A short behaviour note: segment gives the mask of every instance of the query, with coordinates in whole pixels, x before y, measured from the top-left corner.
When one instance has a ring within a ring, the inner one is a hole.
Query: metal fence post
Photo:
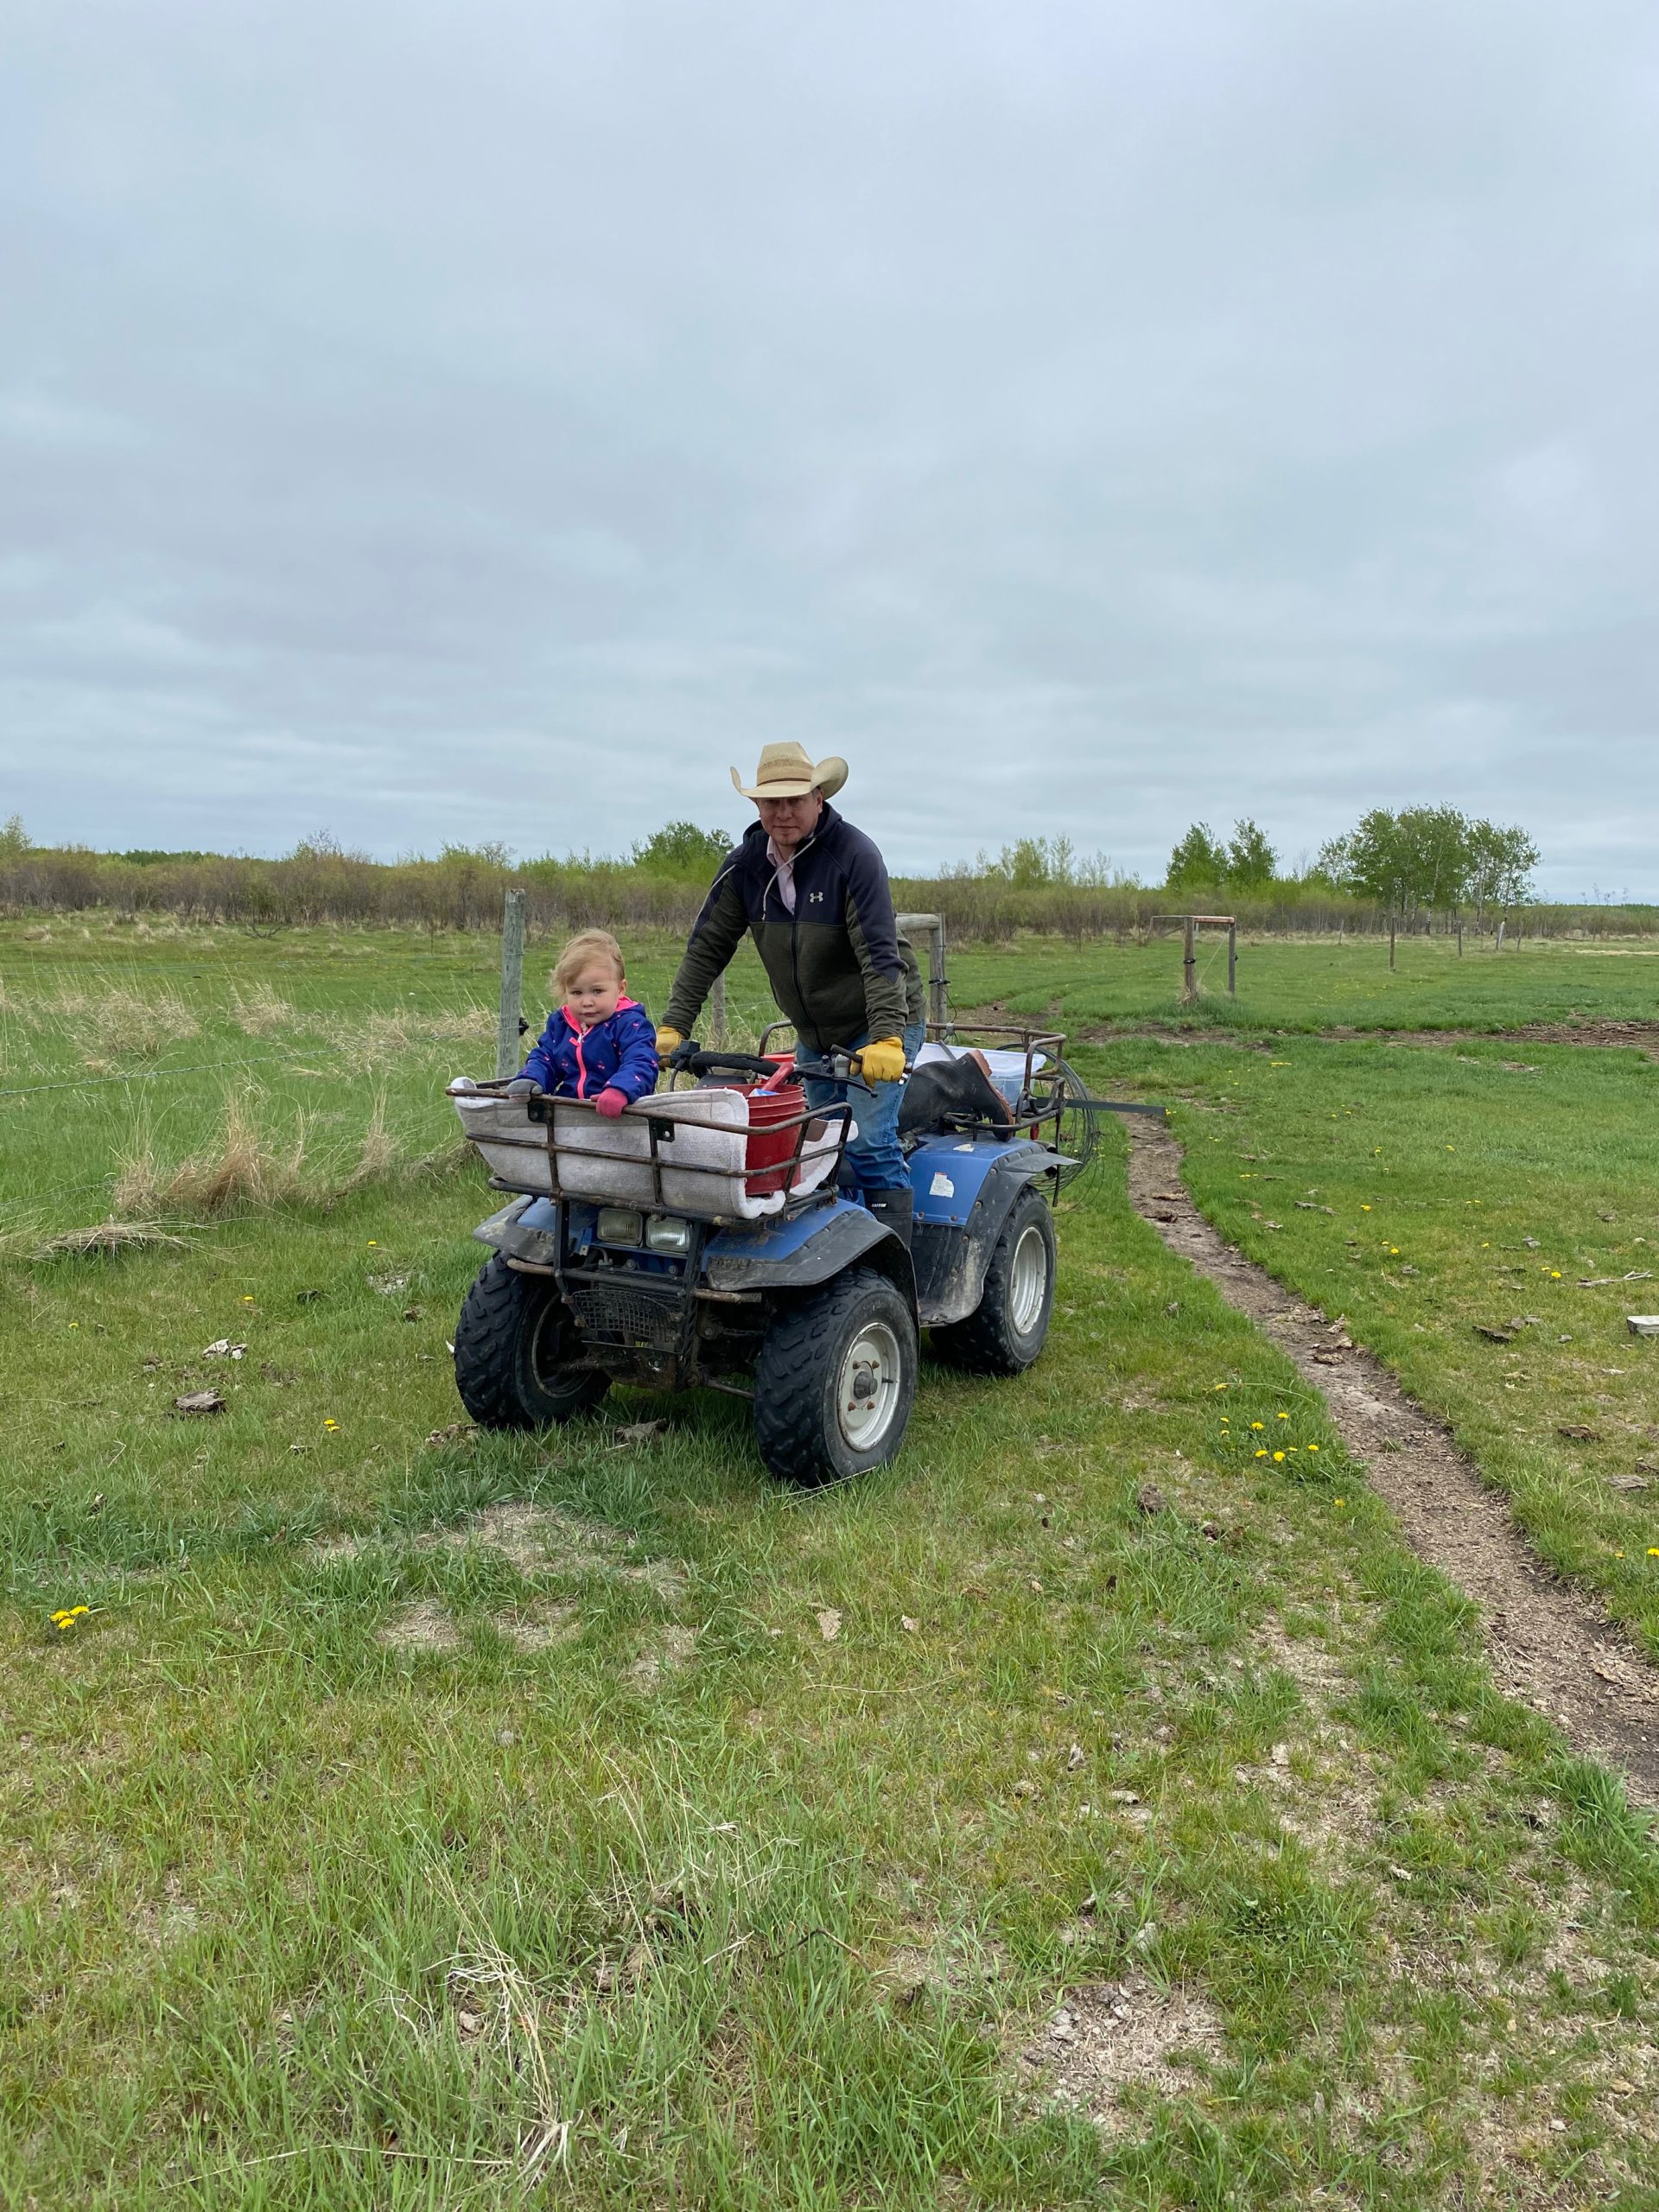
[[[522,1002],[522,979],[525,936],[525,892],[522,889],[509,889],[505,895],[502,931],[499,1003],[496,1058],[496,1079],[509,1077],[515,1074],[521,1060],[519,1023]]]

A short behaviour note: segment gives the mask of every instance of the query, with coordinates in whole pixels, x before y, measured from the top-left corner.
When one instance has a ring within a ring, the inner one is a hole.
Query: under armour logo
[[[809,903],[822,903],[824,897],[823,892],[815,892],[809,893]]]

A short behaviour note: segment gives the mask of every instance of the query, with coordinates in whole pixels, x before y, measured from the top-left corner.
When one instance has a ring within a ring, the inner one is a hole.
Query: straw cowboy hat
[[[828,800],[843,786],[849,772],[848,763],[839,756],[830,756],[815,765],[803,746],[793,741],[767,744],[762,749],[753,785],[745,785],[734,766],[730,772],[734,788],[751,800],[778,799],[802,797],[817,788]]]

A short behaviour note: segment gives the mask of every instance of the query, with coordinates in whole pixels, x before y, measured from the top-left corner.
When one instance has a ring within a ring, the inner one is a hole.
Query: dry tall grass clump
[[[352,1192],[389,1179],[399,1172],[401,1157],[397,1141],[386,1127],[385,1094],[377,1096],[354,1161],[337,1144],[325,1150],[315,1144],[315,1118],[301,1111],[288,1134],[279,1135],[261,1122],[258,1092],[251,1089],[226,1095],[221,1126],[210,1145],[174,1166],[160,1160],[153,1137],[146,1129],[120,1160],[113,1193],[113,1211],[127,1217],[214,1217],[289,1206],[325,1205]]]
[[[232,1017],[237,1027],[247,1036],[264,1038],[296,1027],[297,1018],[295,1007],[270,985],[260,982],[245,993],[238,989],[232,995]]]
[[[65,1256],[107,1256],[129,1250],[188,1249],[186,1238],[164,1231],[152,1222],[124,1222],[112,1217],[99,1224],[60,1232],[36,1247],[33,1256],[39,1262]]]
[[[385,1093],[378,1090],[374,1096],[370,1122],[362,1139],[358,1165],[349,1181],[352,1188],[386,1179],[396,1170],[399,1155],[397,1141],[385,1127]]]
[[[147,1135],[120,1161],[113,1194],[114,1211],[127,1216],[219,1215],[238,1208],[257,1210],[298,1203],[320,1195],[308,1173],[308,1119],[301,1114],[291,1140],[280,1141],[259,1126],[251,1093],[227,1096],[222,1128],[212,1145],[168,1170],[158,1162],[153,1143]]]
[[[34,1019],[62,1024],[98,1058],[104,1061],[155,1057],[169,1044],[198,1035],[200,1020],[182,996],[170,990],[148,995],[118,986],[94,991],[76,985],[64,985],[49,999],[35,1002]]]
[[[335,1020],[327,1026],[327,1039],[332,1048],[348,1062],[364,1067],[388,1065],[443,1046],[468,1053],[488,1050],[492,1058],[497,1024],[496,1012],[486,1007],[475,1006],[452,1013],[423,1013],[405,1009],[372,1013],[359,1020]]]

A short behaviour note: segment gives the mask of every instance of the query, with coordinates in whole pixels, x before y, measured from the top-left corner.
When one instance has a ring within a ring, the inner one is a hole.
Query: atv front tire
[[[857,1268],[779,1310],[763,1340],[754,1376],[755,1434],[760,1454],[772,1474],[794,1484],[813,1485],[849,1478],[892,1459],[902,1443],[914,1398],[918,1363],[916,1326],[907,1300],[887,1278],[870,1268]]]
[[[610,1385],[607,1375],[575,1362],[575,1338],[554,1280],[511,1269],[499,1254],[491,1255],[467,1293],[456,1325],[454,1365],[458,1392],[469,1418],[484,1428],[531,1428],[569,1421],[596,1406]]]
[[[1037,1359],[1046,1342],[1051,1318],[1056,1274],[1056,1243],[1051,1208],[1029,1184],[1013,1206],[988,1262],[980,1306],[963,1319],[931,1331],[933,1353],[946,1363],[971,1373],[1007,1376],[1021,1373]]]

